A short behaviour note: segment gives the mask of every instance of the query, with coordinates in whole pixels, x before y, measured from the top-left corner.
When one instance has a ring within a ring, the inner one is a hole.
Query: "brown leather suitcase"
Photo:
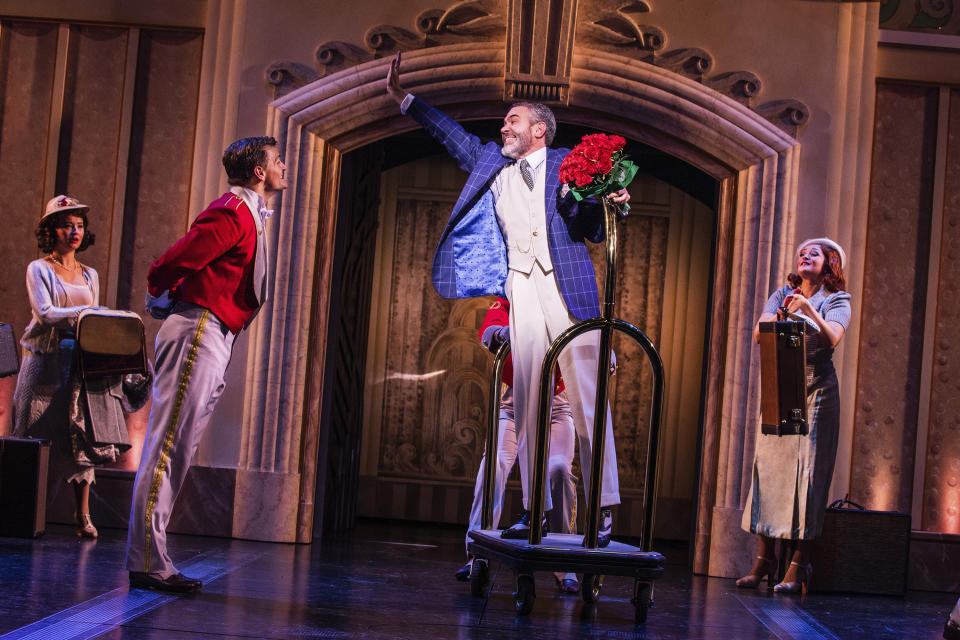
[[[812,573],[810,589],[815,591],[887,595],[903,595],[907,590],[911,518],[909,514],[897,512],[873,511],[860,508],[835,508],[832,504],[826,513],[822,535],[813,541],[811,553]]]
[[[10,324],[0,323],[0,378],[9,376],[18,373],[20,364],[19,358],[20,354],[20,346],[14,333],[13,327]]]
[[[46,440],[0,437],[0,536],[35,538],[45,532],[47,486],[51,442]]]
[[[808,433],[806,410],[805,339],[804,333],[805,323],[800,321],[778,321],[774,322],[760,322],[759,327],[759,341],[761,356],[761,430],[763,434],[788,435],[804,435]]]

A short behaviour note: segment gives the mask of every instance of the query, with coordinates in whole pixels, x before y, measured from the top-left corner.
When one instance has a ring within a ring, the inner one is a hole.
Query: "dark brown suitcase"
[[[9,376],[18,373],[20,364],[19,358],[20,354],[20,346],[17,340],[12,326],[8,324],[0,323],[0,378]]]
[[[805,340],[804,331],[805,323],[798,321],[778,321],[774,322],[760,322],[759,327],[759,341],[761,356],[761,430],[763,434],[788,435],[804,435],[808,433],[806,410]]]
[[[835,508],[832,504],[826,513],[822,535],[813,541],[811,553],[812,573],[810,588],[816,591],[887,595],[903,595],[907,590],[911,518],[908,513],[876,511],[855,508]]]
[[[51,441],[7,437],[0,437],[0,536],[35,538],[45,532],[47,484]]]

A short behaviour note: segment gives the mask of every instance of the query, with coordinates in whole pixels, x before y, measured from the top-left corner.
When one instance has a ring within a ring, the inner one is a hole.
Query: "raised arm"
[[[391,62],[386,81],[386,91],[401,107],[404,113],[412,117],[436,140],[443,145],[464,171],[472,172],[475,168],[483,146],[479,138],[469,133],[457,122],[445,114],[431,106],[424,101],[414,97],[403,88],[400,82],[400,73],[401,55],[399,51]]]

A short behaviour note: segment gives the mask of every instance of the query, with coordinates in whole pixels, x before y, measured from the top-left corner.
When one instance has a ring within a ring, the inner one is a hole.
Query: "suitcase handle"
[[[866,511],[864,507],[848,499],[850,498],[848,493],[844,498],[836,500],[829,504],[828,509],[837,509],[850,508],[862,511]]]

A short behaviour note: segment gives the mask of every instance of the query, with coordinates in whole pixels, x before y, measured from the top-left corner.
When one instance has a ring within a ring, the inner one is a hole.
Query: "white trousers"
[[[213,313],[201,307],[190,306],[177,311],[164,320],[156,339],[153,397],[146,437],[134,485],[127,540],[127,567],[128,571],[145,572],[164,578],[177,573],[167,552],[166,532],[173,506],[214,408],[224,389],[224,374],[230,359],[235,336],[225,328]]]
[[[552,510],[549,525],[550,531],[560,533],[573,533],[575,529],[576,507],[576,479],[571,469],[575,446],[573,420],[568,401],[561,394],[554,397],[551,427],[550,457],[548,461],[548,474],[549,490],[554,500],[562,500],[561,508]],[[508,388],[501,401],[498,429],[497,463],[493,504],[493,527],[498,529],[502,513],[506,483],[517,457],[517,440],[512,390]],[[480,463],[471,510],[466,541],[469,545],[469,531],[481,528],[481,518],[485,463],[485,455]]]
[[[577,321],[567,310],[553,272],[546,274],[537,262],[528,275],[512,270],[508,274],[505,288],[510,305],[510,335],[514,374],[514,403],[517,420],[517,438],[524,506],[529,510],[534,480],[532,471],[535,465],[539,383],[543,358],[553,340]],[[590,477],[599,347],[599,332],[593,331],[577,337],[561,352],[559,363],[580,446],[580,460],[583,480],[588,499],[591,494]],[[620,503],[618,474],[611,412],[608,403],[600,499],[601,507]],[[551,495],[547,492],[544,509],[552,509]]]

